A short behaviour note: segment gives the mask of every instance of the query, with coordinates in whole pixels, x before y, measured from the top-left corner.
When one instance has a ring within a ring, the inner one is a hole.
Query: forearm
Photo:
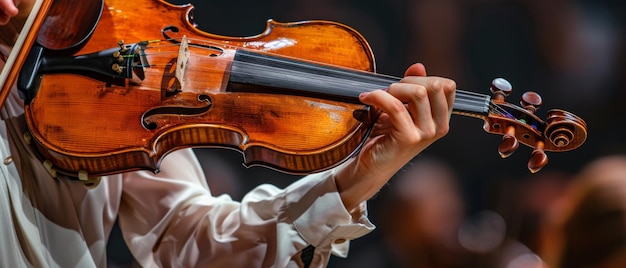
[[[227,196],[213,197],[207,189],[189,179],[174,178],[169,176],[184,176],[193,177],[197,175],[185,171],[191,168],[181,164],[187,162],[178,160],[169,162],[167,157],[162,164],[162,173],[155,176],[148,172],[138,172],[126,179],[123,200],[120,210],[120,223],[129,246],[140,263],[147,266],[156,265],[173,265],[196,266],[202,264],[256,267],[271,263],[281,266],[292,264],[292,258],[309,245],[315,246],[314,263],[326,263],[331,251],[337,255],[346,256],[349,240],[363,235],[375,228],[366,218],[364,207],[352,215],[344,208],[330,171],[312,175],[302,179],[283,189],[268,185],[261,185],[246,195],[241,202],[235,202]]]

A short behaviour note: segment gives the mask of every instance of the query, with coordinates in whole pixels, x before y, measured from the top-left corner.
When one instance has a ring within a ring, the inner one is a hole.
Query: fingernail
[[[360,93],[359,97],[362,98],[368,97],[366,96],[370,94],[370,92],[363,92],[361,93]]]

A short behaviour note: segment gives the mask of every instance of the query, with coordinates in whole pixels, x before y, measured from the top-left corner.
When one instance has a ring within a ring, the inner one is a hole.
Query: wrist
[[[353,158],[335,169],[333,173],[334,179],[337,189],[345,208],[349,211],[353,210],[376,194],[393,174],[386,176],[379,174],[375,174],[372,172],[367,172],[368,168],[360,167],[359,158]]]

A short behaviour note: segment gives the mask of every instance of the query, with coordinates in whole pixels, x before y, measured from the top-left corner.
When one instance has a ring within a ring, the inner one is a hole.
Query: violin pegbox
[[[505,102],[505,98],[511,94],[512,86],[508,81],[502,78],[497,78],[492,81],[490,88],[492,98],[484,128],[487,132],[502,135],[503,139],[498,148],[499,155],[504,158],[513,154],[518,148],[521,143],[533,148],[528,164],[528,169],[533,173],[537,172],[549,162],[545,151],[568,151],[576,148],[583,144],[587,135],[585,122],[580,118],[568,112],[560,110],[550,110],[545,121],[536,116],[536,112],[543,105],[541,95],[531,91],[525,92],[522,96],[520,102],[521,107]]]

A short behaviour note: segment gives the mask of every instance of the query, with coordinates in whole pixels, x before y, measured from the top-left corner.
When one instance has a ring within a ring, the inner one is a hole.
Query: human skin
[[[11,17],[13,17],[17,15],[18,14],[18,10],[17,5],[19,5],[20,0],[0,0],[0,25],[3,25],[7,24]]]

